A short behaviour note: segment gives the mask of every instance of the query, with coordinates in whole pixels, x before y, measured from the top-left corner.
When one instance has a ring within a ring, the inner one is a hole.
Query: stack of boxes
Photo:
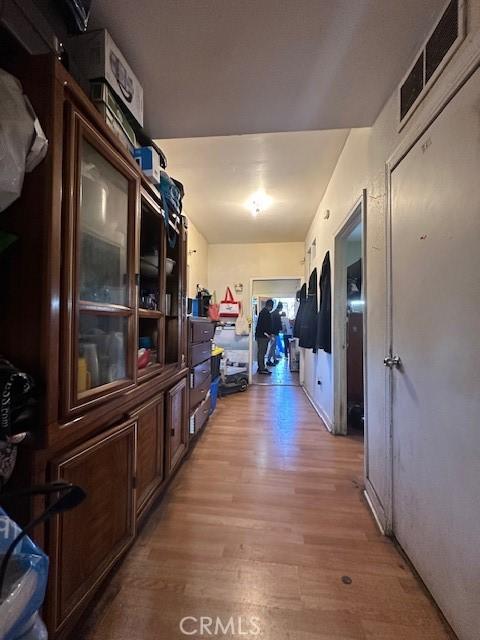
[[[143,133],[143,88],[119,49],[107,31],[103,29],[82,34],[70,40],[69,50],[74,59],[76,68],[83,78],[90,82],[90,97],[110,128],[122,144],[137,161],[147,178],[154,184],[160,183],[160,169],[166,167],[166,160],[161,150]]]

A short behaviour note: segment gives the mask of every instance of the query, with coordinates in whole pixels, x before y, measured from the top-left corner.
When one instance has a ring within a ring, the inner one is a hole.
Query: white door
[[[421,139],[392,172],[392,243],[393,353],[402,359],[399,367],[391,362],[393,382],[393,528],[397,538],[461,640],[479,640],[480,632],[480,71],[477,71],[440,115]]]

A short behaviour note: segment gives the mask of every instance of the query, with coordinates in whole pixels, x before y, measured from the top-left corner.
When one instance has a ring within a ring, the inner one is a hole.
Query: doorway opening
[[[365,423],[365,354],[366,350],[365,319],[366,304],[365,267],[365,192],[351,212],[345,224],[335,237],[334,312],[334,324],[335,418],[334,423],[335,433],[364,439]]]
[[[301,279],[293,277],[283,277],[281,278],[252,278],[251,283],[251,309],[252,327],[250,343],[249,372],[251,384],[286,386],[299,386],[299,367],[300,355],[298,346],[293,338],[293,327],[298,304],[296,299],[297,293],[301,285]],[[273,315],[277,315],[277,328],[278,336],[268,344],[267,353],[264,360],[265,366],[271,373],[267,374],[259,374],[258,342],[255,338],[255,333],[260,312],[264,309],[268,299],[273,301]]]

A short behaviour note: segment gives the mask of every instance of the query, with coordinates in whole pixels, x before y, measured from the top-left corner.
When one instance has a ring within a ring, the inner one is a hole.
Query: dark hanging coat
[[[297,293],[296,297],[299,302],[299,305],[295,319],[293,331],[293,338],[300,338],[300,329],[305,308],[307,297],[307,293],[306,284],[303,284],[301,288]]]
[[[331,353],[331,276],[329,251],[326,252],[322,265],[322,269],[320,279],[320,307],[318,315],[316,343],[317,348],[323,350],[328,353]]]
[[[314,268],[309,278],[307,300],[305,306],[305,310],[303,314],[301,322],[299,346],[304,348],[316,350],[317,324],[318,305],[317,298],[317,269]]]

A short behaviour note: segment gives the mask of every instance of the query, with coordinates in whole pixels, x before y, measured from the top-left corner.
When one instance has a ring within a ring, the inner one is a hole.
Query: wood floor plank
[[[178,625],[184,616],[219,618],[226,624],[231,616],[246,623],[253,615],[258,621],[261,640],[447,640],[449,636],[433,605],[390,540],[380,534],[362,496],[363,450],[359,438],[334,438],[326,430],[299,387],[254,386],[244,393],[222,399],[204,434],[169,489],[82,630],[75,632],[75,640],[174,640],[205,635],[183,635]],[[208,637],[240,637],[237,631]]]

